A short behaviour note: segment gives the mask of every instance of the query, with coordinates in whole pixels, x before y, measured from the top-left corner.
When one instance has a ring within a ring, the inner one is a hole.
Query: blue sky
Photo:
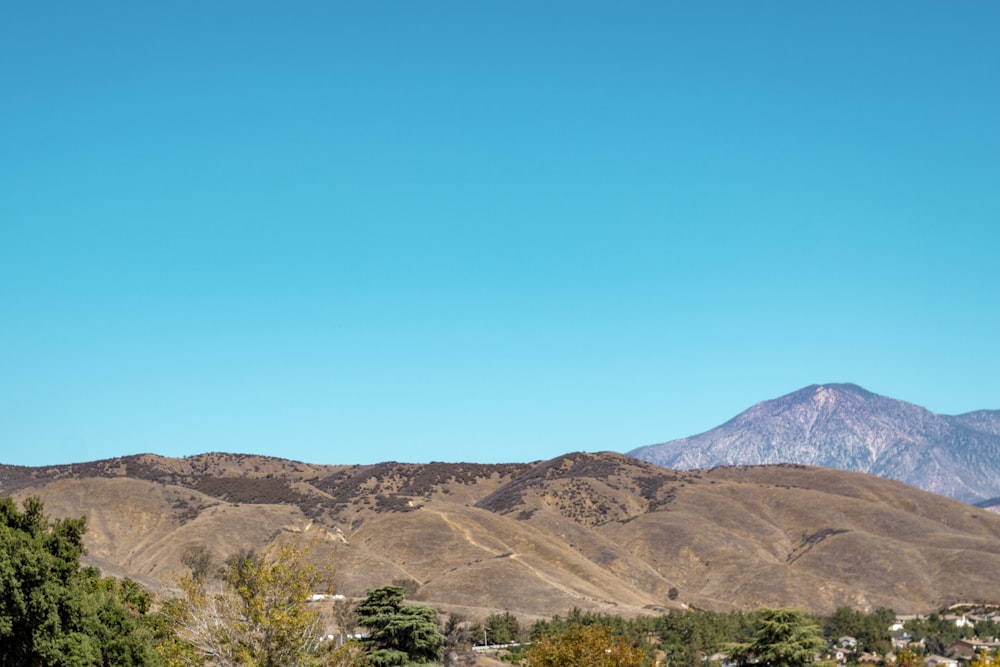
[[[907,2],[335,2],[3,3],[0,21],[0,464],[47,465],[147,452],[178,456],[214,451],[257,453],[331,464],[401,461],[533,461],[572,451],[626,450],[708,430],[753,404],[813,383],[849,382],[947,414],[1000,406],[1000,186],[1000,5],[989,2]]]

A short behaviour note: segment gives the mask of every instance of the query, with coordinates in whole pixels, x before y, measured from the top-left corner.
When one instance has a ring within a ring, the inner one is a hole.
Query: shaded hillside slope
[[[155,588],[169,587],[182,570],[185,550],[206,547],[218,561],[243,548],[259,549],[282,537],[297,536],[315,540],[317,556],[335,564],[338,590],[353,597],[387,582],[406,583],[417,600],[477,617],[505,609],[525,618],[564,613],[572,607],[630,615],[689,605],[718,610],[790,605],[825,613],[843,605],[919,612],[969,598],[1000,601],[1000,516],[896,482],[856,473],[787,465],[677,472],[614,453],[578,454],[528,464],[490,465],[386,463],[374,466],[319,466],[261,457],[213,454],[174,460],[147,455],[83,465],[32,469],[0,466],[0,492],[17,496],[39,495],[54,516],[88,516],[90,561],[111,574],[131,576]]]
[[[759,403],[717,428],[695,436],[636,449],[628,453],[642,460],[670,468],[686,470],[726,465],[755,465],[795,463],[862,472],[906,482],[916,487],[972,503],[1000,496],[1000,411],[979,411],[956,416],[939,415],[919,406],[878,395],[851,384],[813,385],[779,398]]]

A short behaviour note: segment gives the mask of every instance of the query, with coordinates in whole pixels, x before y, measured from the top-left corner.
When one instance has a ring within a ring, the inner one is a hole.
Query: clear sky
[[[626,450],[710,430],[755,403],[814,383],[848,382],[946,414],[1000,407],[1000,5],[989,1],[573,2],[252,2],[3,2],[0,6],[0,464],[48,465],[148,452],[177,457],[211,451],[258,453],[333,465],[398,461],[535,461],[573,451]]]

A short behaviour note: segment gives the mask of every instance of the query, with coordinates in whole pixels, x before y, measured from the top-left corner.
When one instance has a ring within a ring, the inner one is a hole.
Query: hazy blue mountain
[[[980,410],[956,416],[948,417],[953,423],[980,431],[1000,436],[1000,410]]]
[[[635,449],[628,454],[641,460],[680,470],[732,465],[795,463],[857,471],[905,482],[916,487],[969,502],[976,502],[1000,496],[1000,411],[984,410],[954,416],[940,415],[913,404],[875,394],[853,384],[812,385],[782,397],[757,404],[721,426],[698,435]]]

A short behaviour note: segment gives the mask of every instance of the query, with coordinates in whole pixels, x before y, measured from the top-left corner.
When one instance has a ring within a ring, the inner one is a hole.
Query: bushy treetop
[[[86,529],[85,518],[52,520],[45,515],[42,502],[32,496],[24,501],[20,510],[11,498],[0,498],[0,667],[39,667],[51,665],[70,667],[134,667],[157,664],[144,616],[150,607],[150,596],[133,581],[102,578],[97,569],[80,567],[80,558],[84,553],[83,539]]]

